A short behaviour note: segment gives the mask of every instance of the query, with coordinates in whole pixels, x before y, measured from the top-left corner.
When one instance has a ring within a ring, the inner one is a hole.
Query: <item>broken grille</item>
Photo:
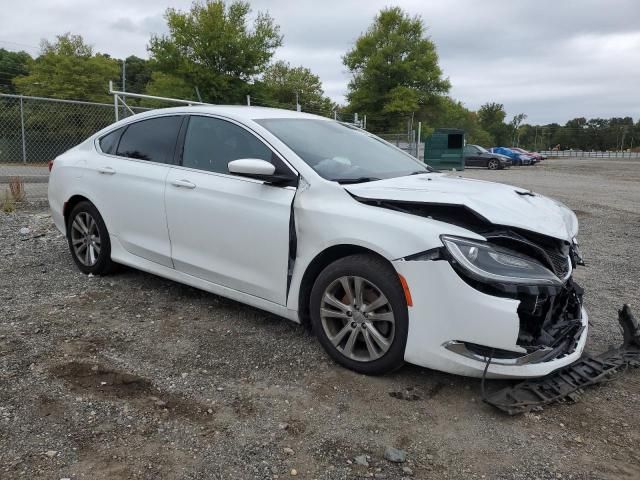
[[[545,249],[545,252],[549,258],[553,267],[553,271],[560,279],[564,280],[568,277],[571,272],[571,265],[569,256],[559,252],[553,251],[549,249]]]

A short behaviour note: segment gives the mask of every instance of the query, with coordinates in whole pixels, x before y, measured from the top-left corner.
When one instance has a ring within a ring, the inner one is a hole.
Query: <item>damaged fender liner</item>
[[[640,326],[631,312],[629,305],[625,304],[618,312],[618,320],[623,332],[623,344],[617,348],[612,348],[596,356],[584,355],[578,360],[572,364],[543,377],[522,382],[487,395],[484,392],[484,378],[483,381],[483,401],[510,415],[520,414],[536,410],[541,410],[543,406],[563,401],[576,399],[582,388],[605,381],[612,374],[629,367],[640,367]],[[487,362],[487,368],[491,362],[490,358]]]

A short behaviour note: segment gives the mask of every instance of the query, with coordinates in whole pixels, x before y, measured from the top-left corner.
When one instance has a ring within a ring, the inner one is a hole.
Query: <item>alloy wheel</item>
[[[326,335],[337,351],[349,359],[362,362],[370,362],[383,356],[389,349],[393,342],[395,334],[395,318],[390,302],[378,287],[364,278],[357,276],[342,276],[334,281],[326,288],[321,300],[320,315],[322,326]]]
[[[71,226],[71,242],[74,254],[80,263],[88,267],[94,266],[97,262],[101,251],[101,239],[97,223],[91,214],[85,211],[80,211],[73,220]]]
[[[488,168],[492,170],[494,170],[498,168],[498,162],[495,160],[490,160],[488,164]]]

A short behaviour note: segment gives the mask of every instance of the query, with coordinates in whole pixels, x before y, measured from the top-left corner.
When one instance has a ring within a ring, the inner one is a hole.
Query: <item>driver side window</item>
[[[183,166],[211,172],[228,174],[228,163],[233,160],[251,158],[261,159],[272,162],[272,153],[270,149],[250,132],[230,122],[215,118],[194,115],[190,117],[185,137],[182,159]]]

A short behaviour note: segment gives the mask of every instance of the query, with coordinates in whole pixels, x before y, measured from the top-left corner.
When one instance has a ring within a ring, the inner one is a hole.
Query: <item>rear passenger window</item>
[[[146,160],[161,163],[172,163],[177,138],[182,119],[180,116],[168,116],[139,121],[128,126],[122,135],[117,150],[117,155],[130,158]]]
[[[115,130],[104,136],[99,140],[100,148],[103,153],[115,155],[118,144],[123,131],[124,131],[124,127]]]
[[[191,116],[185,137],[183,155],[183,166],[212,172],[228,174],[228,163],[233,160],[251,158],[261,159],[272,162],[272,152],[268,147],[247,130],[227,121],[209,117]]]

